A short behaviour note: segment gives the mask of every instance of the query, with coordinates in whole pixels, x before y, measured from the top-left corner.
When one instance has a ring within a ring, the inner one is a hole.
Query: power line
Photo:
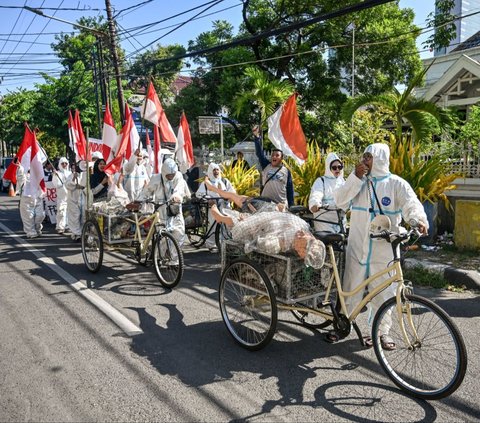
[[[170,16],[161,20],[146,24],[131,28],[128,28],[129,31],[134,31],[149,28],[156,25],[167,21],[183,15],[207,5],[214,3],[219,0],[212,0],[198,6]],[[133,34],[138,36],[138,33]]]
[[[59,8],[47,7],[39,7],[36,9],[45,10],[49,10],[60,11],[58,10],[67,11],[79,11],[83,12],[90,11],[103,11],[106,9],[102,9],[92,8],[89,5],[88,7],[80,8],[65,8],[57,7]],[[0,9],[22,9],[25,7],[24,6],[2,5],[0,5]]]
[[[128,58],[147,48],[178,29],[190,22],[195,18],[204,13],[204,12],[217,5],[224,1],[225,0],[217,0],[212,4],[207,6],[201,11],[195,15],[191,18],[179,24],[174,28],[146,45],[139,49],[134,52],[130,53],[127,57]]]
[[[170,25],[155,29],[148,31],[137,31],[139,32],[132,34],[134,35],[138,37],[138,36],[142,36],[161,31],[167,29],[175,27],[178,24],[173,24],[171,25]],[[232,6],[230,6],[204,15],[194,19],[191,20],[194,21],[206,18],[210,16],[215,15],[220,13],[240,6],[240,4]],[[118,33],[124,35],[122,34],[124,33],[120,32]],[[124,40],[126,38],[124,38],[120,40]]]
[[[130,9],[136,9],[142,7],[146,4],[150,3],[151,2],[155,0],[147,0],[143,2],[133,6],[122,9],[116,13],[113,17],[115,19],[121,14],[126,11],[130,10],[132,11],[128,13],[135,11]]]
[[[151,62],[152,64],[163,63],[169,61],[208,54],[225,50],[236,46],[252,44],[257,41],[300,29],[307,26],[337,17],[356,12],[394,1],[395,0],[366,0],[366,1],[331,12],[310,19],[295,23],[271,30],[263,31],[253,36],[245,38],[238,39],[230,42],[196,51],[186,53],[172,57],[163,59],[158,59]]]

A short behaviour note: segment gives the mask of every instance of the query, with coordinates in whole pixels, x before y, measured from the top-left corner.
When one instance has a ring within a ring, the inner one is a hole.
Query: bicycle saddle
[[[342,242],[346,239],[344,234],[325,231],[316,231],[312,233],[314,234],[315,238],[320,240],[325,244],[331,244],[337,242]]]

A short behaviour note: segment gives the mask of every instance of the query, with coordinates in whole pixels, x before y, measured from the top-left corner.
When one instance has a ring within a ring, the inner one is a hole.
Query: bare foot
[[[211,206],[210,211],[212,216],[215,220],[215,221],[219,223],[223,223],[230,227],[233,226],[233,219],[229,216],[227,216],[221,213],[218,208],[216,204],[215,204]]]

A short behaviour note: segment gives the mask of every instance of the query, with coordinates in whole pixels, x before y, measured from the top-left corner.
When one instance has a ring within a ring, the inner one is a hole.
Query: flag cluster
[[[23,140],[15,157],[22,166],[23,166],[25,173],[30,171],[30,183],[25,186],[25,195],[35,195],[36,191],[39,189],[44,192],[46,191],[44,176],[43,163],[48,159],[44,151],[36,139],[36,133],[29,128],[28,124],[25,124],[25,130]],[[4,173],[3,177],[15,184],[17,183],[16,173],[17,167],[13,161]]]

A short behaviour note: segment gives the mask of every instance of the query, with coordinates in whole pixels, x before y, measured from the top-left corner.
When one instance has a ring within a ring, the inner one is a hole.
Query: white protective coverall
[[[228,192],[236,193],[236,192],[229,180],[221,176],[221,170],[219,165],[215,163],[210,163],[208,167],[207,174],[211,184],[218,188]],[[221,198],[218,193],[208,190],[204,182],[202,182],[197,190],[195,194],[198,199],[204,196],[215,198]],[[215,248],[215,231],[212,231],[205,244],[207,248],[211,249]],[[230,203],[225,200],[217,200],[217,206],[221,212],[226,208],[230,208]],[[209,229],[215,221],[211,214],[210,208],[209,207],[208,216],[208,221]],[[220,170],[217,179],[214,174],[214,169]]]
[[[386,144],[370,144],[364,152],[373,155],[373,164],[369,175],[359,178],[352,172],[347,179],[344,185],[334,190],[334,198],[337,205],[347,211],[349,207],[351,211],[349,236],[346,252],[346,263],[343,281],[343,290],[350,291],[360,285],[366,278],[386,268],[393,258],[393,253],[390,244],[381,239],[371,239],[369,235],[370,224],[375,216],[381,214],[373,192],[375,191],[383,213],[390,219],[392,232],[399,232],[399,228],[402,218],[407,222],[414,219],[422,223],[428,228],[427,218],[423,207],[409,183],[400,177],[389,172],[390,149]],[[396,284],[378,294],[370,303],[368,322],[371,326],[373,317],[382,303],[395,294]],[[346,299],[347,310],[349,314],[361,300],[363,296],[363,290],[358,293]],[[370,285],[372,289],[388,278],[388,274],[376,280]],[[387,334],[391,326],[385,319],[386,325],[380,329],[382,334]],[[369,189],[368,184],[374,187]]]
[[[63,233],[67,227],[67,196],[66,179],[70,176],[71,172],[68,167],[68,160],[64,157],[61,157],[58,164],[58,171],[54,174],[53,179],[53,183],[55,184],[57,196],[56,207],[57,212],[56,215],[56,229],[58,233]],[[64,166],[63,163],[67,163],[67,166]]]
[[[333,174],[330,168],[331,163],[335,161],[342,163],[340,159],[336,153],[329,153],[326,159],[324,176],[316,179],[311,189],[309,200],[309,207],[310,211],[315,205],[319,208],[323,206],[329,206],[336,207],[333,195],[334,191],[345,183],[343,169],[337,179]],[[314,213],[314,217],[328,222],[324,222],[314,221],[314,227],[315,231],[325,231],[339,233],[341,228],[338,224],[338,215],[336,211],[330,211],[320,210]]]
[[[66,179],[67,197],[67,221],[72,234],[71,236],[73,240],[78,240],[81,236],[83,224],[85,219],[86,196],[84,190],[86,186],[87,179],[86,178],[86,172],[74,172]]]
[[[124,187],[128,194],[131,201],[136,201],[140,199],[142,190],[148,183],[150,179],[147,168],[145,164],[145,157],[138,161],[138,157],[135,155],[133,153],[128,162],[125,163],[124,168]]]
[[[33,238],[41,236],[43,227],[42,223],[45,218],[45,213],[43,201],[44,193],[39,186],[34,187],[30,185],[30,174],[25,172],[23,166],[19,165],[17,169],[17,187],[20,187],[21,194],[20,201],[20,213],[23,225],[23,228],[28,238]]]
[[[163,162],[160,174],[153,175],[143,192],[143,196],[148,198],[153,196],[154,201],[159,202],[173,199],[177,201],[179,206],[179,212],[174,216],[167,215],[167,206],[161,206],[159,210],[161,221],[165,222],[166,228],[175,238],[181,247],[185,241],[185,224],[182,212],[182,208],[181,204],[185,198],[190,198],[190,191],[182,175],[178,170],[178,166],[173,159],[168,158]],[[166,175],[175,174],[173,180],[167,180]]]

